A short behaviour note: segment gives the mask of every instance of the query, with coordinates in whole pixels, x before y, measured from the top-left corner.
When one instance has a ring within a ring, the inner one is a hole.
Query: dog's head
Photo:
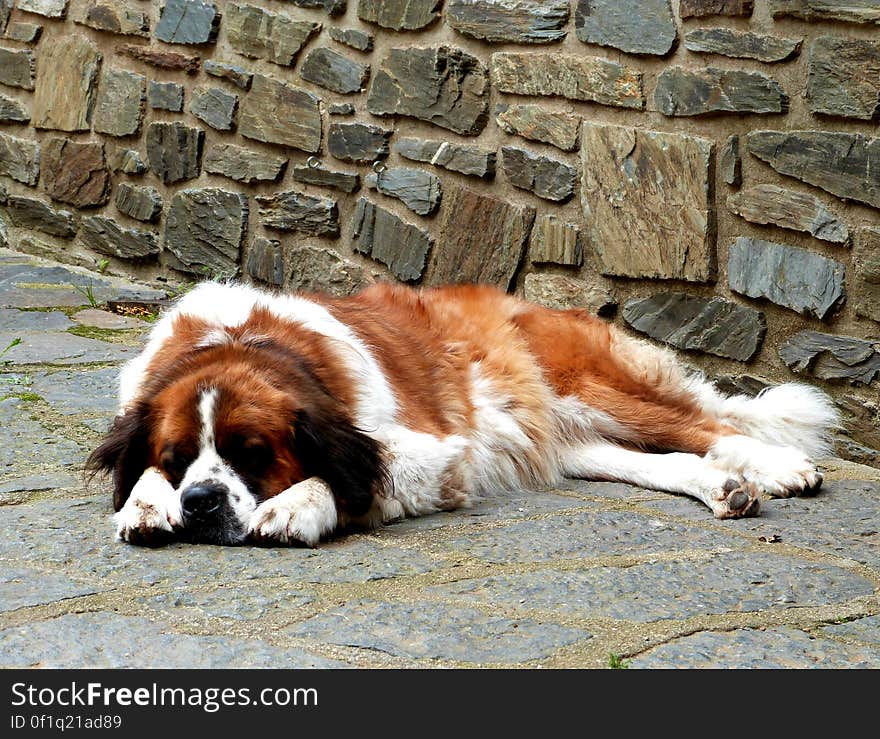
[[[266,340],[253,344],[230,343],[195,353],[176,367],[150,375],[137,401],[116,418],[104,442],[89,456],[88,469],[113,472],[115,511],[120,510],[145,471],[155,467],[179,496],[180,520],[175,522],[175,535],[185,540],[234,545],[245,540],[251,515],[259,503],[310,477],[320,477],[331,487],[338,509],[355,518],[367,512],[383,470],[379,444],[355,427],[345,406],[333,397],[308,361]]]

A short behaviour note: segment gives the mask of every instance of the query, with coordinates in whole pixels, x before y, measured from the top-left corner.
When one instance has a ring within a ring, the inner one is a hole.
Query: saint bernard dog
[[[243,285],[206,282],[187,293],[154,327],[144,350],[121,372],[119,412],[104,442],[89,456],[88,469],[112,471],[117,537],[130,543],[153,546],[173,540],[233,545],[248,542],[314,545],[345,526],[374,527],[392,520],[462,507],[485,494],[551,485],[565,477],[622,482],[697,498],[719,519],[757,515],[762,494],[789,496],[816,492],[823,479],[810,459],[829,452],[829,433],[839,423],[832,401],[814,387],[789,383],[767,389],[756,398],[723,395],[699,375],[687,370],[669,351],[633,338],[583,310],[554,310],[537,306],[487,286],[466,285],[421,289],[378,283],[351,297],[274,294]]]

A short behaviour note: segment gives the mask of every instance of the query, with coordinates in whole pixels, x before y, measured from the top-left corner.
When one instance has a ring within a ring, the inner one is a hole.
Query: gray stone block
[[[178,44],[210,44],[216,40],[220,22],[220,14],[215,3],[200,0],[165,0],[155,32],[155,37],[163,42]]]
[[[677,36],[670,0],[578,0],[575,15],[575,21],[577,38],[584,42],[615,48],[628,53],[652,55],[665,55],[673,49]]]
[[[760,349],[766,330],[766,320],[761,312],[719,297],[708,299],[681,293],[659,293],[649,298],[628,300],[624,307],[623,316],[626,323],[639,331],[679,349],[698,351],[741,361],[749,361]]]
[[[582,116],[570,113],[549,111],[543,106],[528,104],[515,104],[511,105],[499,105],[496,109],[496,124],[507,133],[521,136],[527,139],[550,144],[564,151],[574,151],[577,147]]]
[[[148,104],[153,109],[166,110],[172,112],[182,112],[184,104],[184,89],[183,85],[173,82],[162,82],[151,79],[148,89]]]
[[[201,273],[207,270],[224,275],[234,274],[238,268],[242,240],[247,229],[248,213],[248,200],[244,194],[213,188],[183,190],[174,195],[166,216],[164,238],[164,245],[190,272]]]
[[[785,61],[799,53],[802,40],[756,34],[749,32],[740,32],[725,28],[700,28],[689,31],[685,36],[684,45],[691,52],[717,54],[734,58],[754,59],[765,63]]]
[[[821,188],[839,197],[880,207],[880,138],[870,138],[857,134],[814,130],[810,131],[751,131],[747,137],[747,147],[751,154],[766,162],[777,171]]]
[[[0,84],[34,91],[36,66],[34,56],[32,51],[25,49],[11,49],[0,47]]]
[[[806,96],[810,111],[814,113],[852,118],[870,121],[875,119],[880,109],[880,42],[831,36],[821,36],[813,42],[810,48]]]
[[[794,372],[808,374],[823,380],[846,380],[853,384],[869,384],[880,375],[880,353],[873,342],[846,336],[839,336],[813,331],[802,331],[785,340],[779,347],[778,352],[783,361]]]
[[[337,159],[358,163],[369,163],[386,158],[389,153],[389,140],[393,131],[362,123],[342,124],[335,123],[330,125],[327,140],[327,147],[330,154]]]
[[[311,153],[319,152],[322,135],[322,121],[318,98],[310,92],[263,75],[254,75],[251,89],[242,101],[238,126],[239,133],[246,138],[287,146]]]
[[[102,254],[127,259],[143,259],[157,256],[159,252],[158,238],[156,232],[122,228],[115,220],[102,216],[93,216],[83,219],[79,234],[79,240],[86,246]]]
[[[715,15],[730,16],[750,16],[753,9],[753,0],[680,0],[679,10],[681,18],[702,17]]]
[[[375,205],[364,198],[360,198],[353,220],[352,232],[355,242],[354,249],[386,265],[398,279],[405,281],[416,281],[420,279],[426,266],[427,258],[432,242],[428,233],[402,220],[395,215]]]
[[[322,291],[341,297],[349,295],[371,284],[373,280],[369,273],[362,266],[342,257],[331,249],[314,247],[309,245],[294,245],[289,254],[290,273],[289,280],[289,289],[309,292]]]
[[[404,203],[407,208],[420,215],[429,215],[435,211],[440,203],[441,193],[441,184],[439,178],[432,174],[420,169],[401,167],[395,167],[368,174],[366,181],[367,186]]]
[[[772,224],[783,228],[810,233],[815,238],[838,244],[847,244],[850,239],[848,227],[837,215],[830,211],[822,201],[811,195],[788,189],[766,184],[762,184],[745,189],[727,198],[727,206],[734,213],[753,223],[764,224]]]
[[[333,171],[321,167],[300,166],[293,168],[292,179],[299,182],[337,189],[350,194],[360,189],[360,177],[358,173]]]
[[[523,284],[523,296],[527,300],[555,310],[577,309],[586,309],[595,314],[604,317],[612,316],[616,311],[618,302],[608,288],[564,275],[531,273],[526,275]]]
[[[120,35],[149,38],[150,24],[149,16],[145,12],[127,7],[115,5],[108,0],[92,1],[85,9],[81,17],[73,19],[75,22],[97,30],[104,31]]]
[[[233,144],[215,144],[207,153],[204,159],[203,166],[206,172],[217,174],[248,184],[254,184],[258,182],[277,182],[281,177],[286,167],[288,160],[284,157],[237,146]]]
[[[491,83],[501,92],[522,95],[558,96],[573,100],[595,102],[605,105],[642,110],[645,104],[642,88],[642,74],[637,70],[604,58],[558,53],[554,54],[544,53],[500,52],[493,54],[491,60]]]
[[[456,48],[445,46],[425,48],[391,48],[374,73],[367,100],[368,111],[376,116],[403,115],[423,120],[464,135],[477,135],[483,130],[488,119],[489,91],[488,74],[479,59]]]
[[[77,222],[74,214],[65,210],[57,210],[41,200],[10,195],[5,205],[5,211],[14,226],[35,229],[39,231],[64,238],[72,236],[77,232]]]
[[[30,114],[23,104],[17,100],[0,94],[0,122],[27,123],[30,119]]]
[[[211,60],[206,60],[204,64],[204,71],[209,75],[224,79],[234,84],[241,89],[246,90],[250,89],[253,78],[253,73],[242,67],[237,65]]]
[[[116,208],[121,212],[130,217],[143,222],[152,222],[157,220],[162,211],[163,201],[161,195],[154,187],[148,186],[141,187],[121,182],[117,187],[115,197]]]
[[[127,136],[135,134],[140,130],[146,96],[146,80],[144,76],[123,70],[105,68],[101,75],[95,109],[93,116],[93,126],[95,131],[115,136]]]
[[[737,187],[741,185],[742,179],[741,166],[740,141],[738,135],[731,135],[726,140],[719,152],[718,157],[718,166],[723,180],[728,184]]]
[[[368,52],[373,50],[374,43],[374,39],[373,35],[356,29],[342,29],[331,25],[328,30],[330,36],[333,40],[360,51]]]
[[[321,24],[309,21],[300,21],[281,13],[273,13],[253,5],[240,5],[231,3],[227,6],[225,20],[227,37],[231,46],[239,53],[247,57],[264,59],[285,66],[293,66],[298,54],[310,38],[321,30]]]
[[[708,67],[698,70],[679,67],[669,67],[659,75],[654,95],[654,102],[658,110],[668,116],[689,116],[722,112],[770,114],[788,112],[788,98],[781,86],[773,79],[761,73]]]
[[[256,237],[250,248],[246,265],[246,270],[252,278],[265,283],[278,286],[282,285],[284,280],[284,256],[280,241],[260,237]]]
[[[218,130],[232,130],[234,123],[239,99],[237,95],[229,93],[219,88],[214,87],[206,88],[198,87],[193,90],[190,105],[190,112],[208,125]]]
[[[844,264],[806,250],[752,238],[740,237],[730,246],[728,264],[728,279],[730,287],[734,291],[752,298],[766,298],[777,304],[805,315],[812,315],[823,320],[830,316],[845,300],[844,274],[845,270]]]
[[[535,154],[528,151],[512,147],[502,147],[502,161],[505,174],[509,182],[515,187],[529,191],[542,198],[557,202],[565,202],[573,196],[577,173],[576,169],[562,162]]]
[[[770,10],[773,18],[791,17],[809,21],[821,21],[834,20],[861,24],[880,23],[880,10],[877,6],[876,0],[770,0]]]
[[[36,24],[25,22],[17,21],[9,24],[5,34],[8,39],[25,43],[34,43],[38,42],[42,34],[43,26]]]
[[[405,30],[410,31],[425,28],[439,18],[442,4],[442,0],[358,0],[357,15],[362,20],[378,24],[379,26],[397,31]]]
[[[473,146],[455,144],[445,141],[410,138],[401,138],[395,142],[395,152],[404,158],[427,163],[464,174],[491,180],[495,176],[496,152]]]
[[[858,314],[880,322],[880,229],[874,228],[865,228],[860,231],[853,250],[851,270],[851,292],[855,309]]]
[[[64,18],[67,12],[68,0],[17,0],[17,5],[18,9],[26,12],[40,15],[49,18]]]
[[[24,184],[31,186],[36,185],[39,175],[40,153],[40,147],[38,143],[29,139],[23,139],[0,133],[0,175],[4,175]]]
[[[146,148],[151,170],[166,185],[183,180],[192,179],[199,176],[201,168],[201,161],[204,138],[204,130],[189,127],[179,122],[153,122],[148,127],[146,137]]]
[[[327,235],[333,237],[339,236],[338,206],[336,201],[328,198],[314,197],[295,191],[287,191],[268,196],[257,196],[256,199],[260,206],[259,213],[263,224],[269,228],[288,231],[295,231],[312,235]]]
[[[558,41],[566,37],[565,27],[569,19],[569,0],[547,0],[539,2],[532,0],[521,0],[515,3],[504,0],[448,0],[446,6],[446,21],[448,25],[464,35],[494,43],[504,42],[537,44]]]
[[[329,48],[318,48],[312,50],[306,57],[304,62],[300,69],[300,76],[304,79],[326,89],[342,94],[360,93],[366,85],[370,74],[370,66],[356,61]]]

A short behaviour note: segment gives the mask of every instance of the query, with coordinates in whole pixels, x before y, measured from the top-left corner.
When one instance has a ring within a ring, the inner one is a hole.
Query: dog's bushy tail
[[[743,433],[769,444],[796,447],[812,458],[830,455],[833,448],[833,432],[841,428],[839,411],[830,397],[819,389],[805,384],[789,383],[766,388],[755,398],[738,395],[723,399],[720,410],[721,417]]]

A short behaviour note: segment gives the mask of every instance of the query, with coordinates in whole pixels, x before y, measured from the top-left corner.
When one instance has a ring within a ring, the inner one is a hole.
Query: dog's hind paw
[[[755,484],[730,477],[725,483],[722,488],[713,495],[709,503],[715,517],[721,519],[750,517],[758,515],[760,508],[760,490]]]

